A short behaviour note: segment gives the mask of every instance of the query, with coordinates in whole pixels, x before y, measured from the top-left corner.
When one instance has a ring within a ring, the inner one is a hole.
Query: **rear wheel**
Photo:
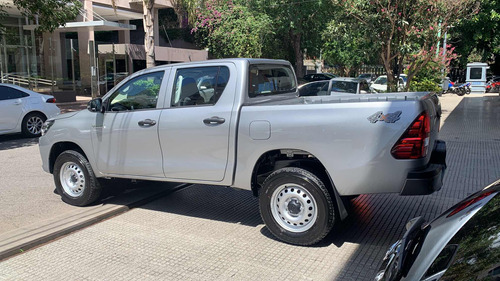
[[[319,178],[309,171],[300,168],[288,167],[277,170],[267,177],[260,191],[259,198],[260,211],[262,218],[270,232],[279,239],[288,243],[298,245],[309,245],[314,244],[322,240],[331,230],[335,222],[335,210],[334,203],[328,190],[325,185]]]
[[[57,158],[54,165],[53,175],[56,189],[61,196],[62,200],[67,203],[76,206],[85,206],[94,202],[100,198],[102,188],[100,182],[95,176],[91,166],[87,159],[80,153],[76,151],[68,150],[60,154]]]
[[[43,114],[35,112],[27,114],[23,119],[22,124],[22,133],[27,137],[33,138],[34,137],[38,137],[41,135],[41,131],[43,123],[44,123],[47,118]]]

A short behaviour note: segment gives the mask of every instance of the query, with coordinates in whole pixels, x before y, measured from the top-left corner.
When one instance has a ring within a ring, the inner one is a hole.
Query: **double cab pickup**
[[[103,179],[118,178],[228,186],[252,191],[259,199],[261,216],[269,230],[278,238],[291,244],[310,245],[322,240],[337,222],[348,215],[344,200],[360,194],[379,193],[398,193],[402,195],[425,195],[441,189],[445,167],[446,145],[438,137],[441,109],[437,96],[430,93],[404,93],[341,95],[318,97],[298,97],[297,80],[292,67],[288,61],[241,58],[165,65],[140,71],[123,80],[104,96],[90,101],[87,110],[60,115],[45,122],[39,144],[44,170],[53,174],[57,191],[65,202],[78,206],[88,205],[98,200],[104,187]]]

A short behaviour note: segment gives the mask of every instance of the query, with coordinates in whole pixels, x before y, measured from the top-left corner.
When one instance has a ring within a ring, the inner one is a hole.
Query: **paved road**
[[[402,235],[405,223],[413,217],[421,215],[428,219],[433,218],[464,197],[500,177],[500,98],[496,95],[482,97],[472,96],[461,97],[446,95],[441,99],[446,117],[443,123],[440,137],[448,142],[448,169],[442,190],[430,196],[402,197],[395,195],[363,195],[353,201],[352,212],[348,219],[335,228],[331,235],[322,243],[314,247],[300,247],[288,245],[274,240],[261,221],[258,211],[257,201],[250,192],[220,187],[196,185],[179,191],[143,206],[7,260],[0,263],[0,280],[48,279],[53,280],[69,279],[102,280],[128,280],[132,279],[151,280],[281,280],[286,279],[309,280],[371,280],[387,248]]]

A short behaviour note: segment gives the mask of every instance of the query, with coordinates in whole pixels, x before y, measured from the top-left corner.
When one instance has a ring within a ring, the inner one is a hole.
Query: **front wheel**
[[[270,232],[279,239],[288,243],[298,245],[309,245],[314,244],[322,240],[331,230],[335,222],[335,208],[330,193],[323,182],[317,176],[310,172],[301,168],[287,167],[278,170],[269,175],[264,182],[259,195],[259,203],[261,216]]]
[[[100,182],[95,176],[91,166],[87,159],[80,153],[76,151],[68,150],[60,154],[55,161],[53,173],[54,180],[58,194],[60,194],[63,201],[71,205],[78,206],[86,206],[96,201],[100,197],[102,189]]]

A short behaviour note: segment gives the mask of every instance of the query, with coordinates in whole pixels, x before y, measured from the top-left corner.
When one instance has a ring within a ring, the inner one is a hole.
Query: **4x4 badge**
[[[394,123],[400,119],[400,115],[402,114],[402,111],[397,111],[393,113],[389,113],[384,115],[382,111],[378,111],[367,118],[371,123],[375,123],[379,121],[384,121],[387,123]]]

